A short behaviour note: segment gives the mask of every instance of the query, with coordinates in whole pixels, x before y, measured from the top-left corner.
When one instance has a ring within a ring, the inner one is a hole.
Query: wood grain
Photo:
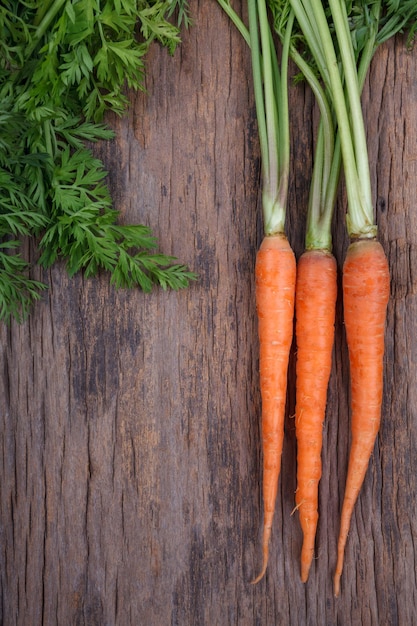
[[[400,38],[378,51],[364,92],[373,188],[380,236],[389,259],[393,286],[388,315],[383,423],[349,534],[341,595],[335,602],[332,591],[339,514],[347,463],[349,432],[349,376],[340,298],[328,410],[325,426],[317,554],[307,586],[298,581],[301,535],[296,514],[292,516],[295,489],[294,356],[292,352],[282,473],[267,577],[257,587],[249,584],[260,564],[261,496],[260,405],[257,368],[258,353],[253,274],[255,253],[261,237],[259,185],[260,167],[248,48],[214,2],[190,2],[194,23],[173,58],[155,46],[148,60],[147,93],[132,95],[128,116],[109,120],[117,132],[116,139],[96,149],[108,169],[111,190],[123,222],[150,224],[164,252],[175,255],[199,274],[199,281],[178,293],[155,291],[150,294],[112,289],[107,276],[69,279],[61,264],[43,276],[51,287],[26,324],[1,328],[0,359],[0,544],[0,622],[6,625],[158,626],[338,625],[391,626],[417,623],[416,538],[417,458],[417,222],[415,206],[417,179],[417,52],[407,52]],[[310,92],[300,85],[291,88],[292,157],[288,234],[298,257],[302,252],[316,110]],[[344,224],[345,200],[342,185],[334,232],[335,252],[340,270],[347,244]]]

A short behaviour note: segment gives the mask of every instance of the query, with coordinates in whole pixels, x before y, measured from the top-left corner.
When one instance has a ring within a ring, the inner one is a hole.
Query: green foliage
[[[407,33],[407,44],[411,47],[417,31],[417,3],[413,0],[387,0],[382,2],[383,14],[381,20],[381,27],[378,36],[379,43],[382,43],[398,33]]]
[[[28,277],[27,274],[29,269],[27,264],[20,254],[14,253],[20,244],[17,240],[0,243],[0,320],[7,322],[13,317],[19,322],[25,320],[33,302],[39,299],[41,290],[45,289],[45,285]]]
[[[88,277],[102,269],[110,271],[112,283],[119,287],[140,287],[147,291],[155,284],[176,289],[187,285],[194,276],[170,257],[154,252],[156,242],[146,226],[117,226],[117,216],[106,183],[106,173],[100,160],[94,157],[89,147],[92,142],[110,139],[114,134],[102,123],[106,110],[122,115],[127,107],[126,89],[140,90],[144,88],[145,57],[152,42],[158,42],[172,54],[180,42],[180,23],[189,24],[187,0],[45,0],[41,3],[33,0],[5,0],[0,7],[0,319],[24,319],[43,286],[28,278],[29,267],[18,251],[20,236],[36,237],[40,250],[39,264],[46,268],[59,259],[64,259],[70,276],[82,269]]]
[[[359,64],[362,53],[368,54],[369,40],[375,40],[375,48],[392,37],[399,33],[406,33],[408,46],[412,45],[417,29],[417,0],[350,0],[345,2],[345,6],[349,24],[353,47],[358,64]],[[292,4],[291,0],[268,0],[268,5],[271,11],[275,30],[282,39]],[[304,33],[296,21],[293,28],[292,41],[293,45],[306,61],[313,72],[319,77],[320,73],[311,50]],[[341,57],[333,24],[328,0],[321,3],[329,22],[329,28],[333,36],[333,42],[338,58]],[[297,80],[302,80],[302,74],[298,74]],[[304,1],[302,4],[308,6]]]

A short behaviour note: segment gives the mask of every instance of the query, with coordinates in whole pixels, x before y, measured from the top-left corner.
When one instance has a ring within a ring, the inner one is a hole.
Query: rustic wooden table
[[[295,482],[294,387],[294,351],[291,356],[286,433],[269,568],[265,579],[256,586],[248,584],[260,565],[261,496],[260,407],[257,365],[258,354],[253,272],[255,253],[262,234],[259,191],[260,165],[248,50],[215,2],[190,2],[194,23],[173,58],[155,46],[148,61],[147,94],[132,94],[129,114],[121,120],[111,119],[118,138],[96,149],[108,167],[111,190],[124,222],[149,224],[159,239],[161,249],[178,257],[200,275],[198,281],[182,293],[115,291],[104,274],[99,279],[68,278],[62,265],[43,275],[51,287],[26,324],[1,328],[0,355],[0,492],[1,586],[0,621],[5,625],[172,626],[295,626],[320,625],[407,626],[417,623],[416,581],[417,503],[417,382],[417,50],[408,53],[401,38],[389,43],[377,53],[363,96],[379,234],[389,259],[392,281],[386,336],[385,388],[382,426],[351,526],[340,598],[333,599],[332,584],[339,516],[347,462],[349,430],[347,357],[340,299],[324,441],[317,554],[307,585],[299,581],[300,530],[297,515],[293,515]],[[298,257],[302,252],[312,150],[312,122],[318,117],[310,92],[301,85],[291,88],[292,168],[287,233]],[[347,245],[343,217],[346,208],[342,186],[334,231],[334,246],[340,270]]]

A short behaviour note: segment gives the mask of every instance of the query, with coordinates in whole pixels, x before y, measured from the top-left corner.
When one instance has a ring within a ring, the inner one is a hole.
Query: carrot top
[[[346,221],[349,235],[353,238],[359,237],[370,238],[375,237],[377,230],[374,214],[366,137],[360,98],[365,78],[375,51],[379,45],[397,33],[409,30],[409,42],[417,29],[417,6],[414,0],[395,2],[387,0],[359,1],[348,3],[338,0],[329,0],[325,3],[320,0],[289,0],[295,14],[298,26],[302,34],[298,41],[308,51],[307,60],[316,76],[321,79],[325,93],[334,111],[334,120],[340,140],[336,138],[333,159],[333,174],[338,170],[337,163],[342,155],[348,201]],[[335,190],[336,175],[333,180],[329,178],[329,185],[325,197],[330,203]],[[281,10],[282,0],[269,0],[270,4]],[[312,189],[320,190],[320,185],[314,183],[314,175]]]
[[[289,16],[283,45],[280,66],[279,64],[268,18],[266,0],[248,0],[249,28],[254,90],[261,153],[263,182],[262,191],[262,203],[265,235],[270,235],[284,232],[288,188],[290,157],[290,145],[288,99],[288,69],[290,37],[293,23],[293,13]]]
[[[250,47],[255,101],[262,166],[262,204],[265,235],[284,234],[290,164],[290,136],[288,102],[288,73],[289,55],[294,15],[288,0],[285,3],[285,25],[282,29],[282,43],[281,60],[279,61],[268,14],[268,6],[272,8],[269,0],[248,0],[247,4],[248,8],[249,28],[247,28],[228,0],[216,0],[231,20]]]

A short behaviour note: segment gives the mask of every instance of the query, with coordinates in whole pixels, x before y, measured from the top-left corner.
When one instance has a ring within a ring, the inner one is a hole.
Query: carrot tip
[[[250,581],[250,584],[253,585],[257,584],[264,576],[264,573],[262,573],[258,575],[254,580]]]
[[[257,584],[264,576],[267,568],[268,560],[266,559],[263,564],[262,569],[258,576],[253,580],[250,582],[254,585]]]
[[[313,557],[313,555],[311,555],[311,557],[308,561],[304,560],[301,563],[301,570],[300,572],[301,582],[306,583],[308,580]]]
[[[334,596],[337,597],[339,596],[340,590],[340,575],[336,574],[334,578]]]

